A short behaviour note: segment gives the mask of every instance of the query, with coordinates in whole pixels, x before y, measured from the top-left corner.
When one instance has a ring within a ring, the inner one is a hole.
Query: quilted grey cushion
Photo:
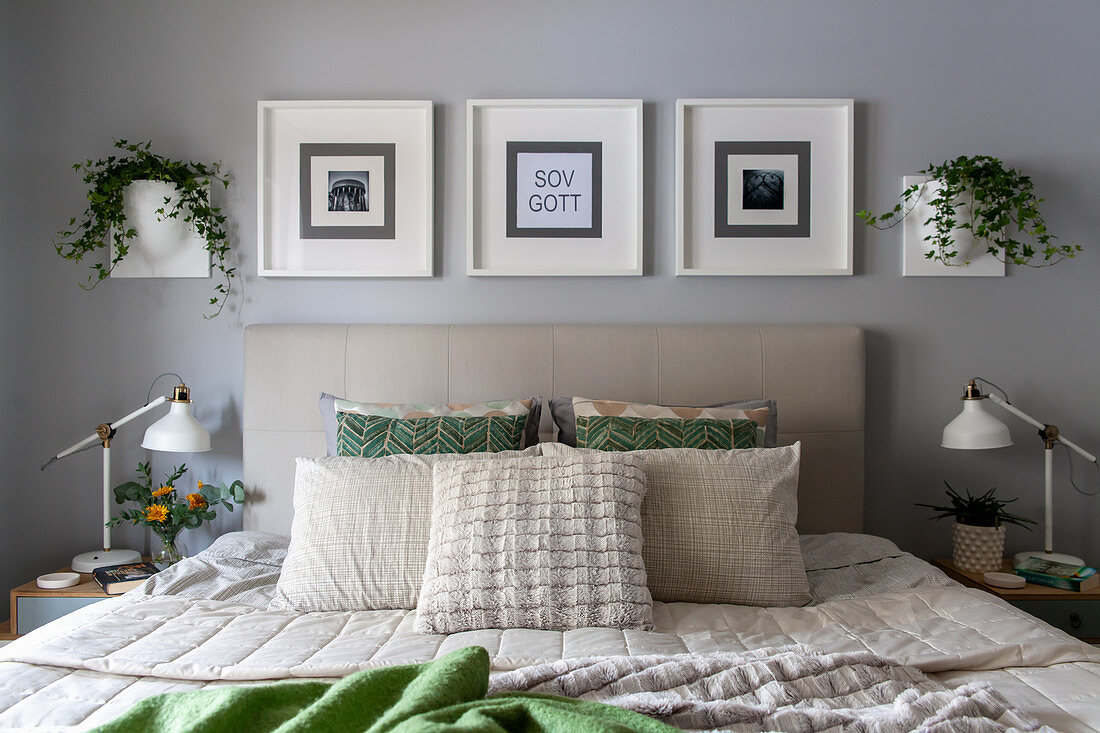
[[[624,454],[643,458],[647,490],[642,509],[643,553],[651,595],[658,601],[773,606],[801,606],[812,600],[796,528],[800,445],[768,449],[704,450],[681,448],[632,451]],[[597,452],[550,442],[543,445],[543,456],[587,455]]]
[[[347,457],[297,458],[294,493],[294,513],[290,543],[271,608],[305,611],[344,611],[416,608],[427,553],[432,503],[432,469],[439,461],[463,461],[474,457],[442,453],[437,455],[396,455],[378,458]],[[507,452],[495,455],[539,455],[539,445],[522,452]]]
[[[550,458],[534,457],[439,463],[434,470],[434,498],[429,549],[414,628],[418,633],[449,633],[488,628],[520,628],[563,630],[591,627],[652,629],[652,603],[642,559],[641,503],[646,489],[640,456],[601,453]]]

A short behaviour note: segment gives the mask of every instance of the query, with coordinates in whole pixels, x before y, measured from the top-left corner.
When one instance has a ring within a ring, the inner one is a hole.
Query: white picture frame
[[[642,99],[472,99],[467,101],[467,274],[471,276],[640,276],[643,271],[643,160]]]
[[[852,99],[679,99],[676,105],[676,276],[820,276],[853,274],[853,173],[854,103]]]
[[[934,231],[934,226],[925,223],[935,213],[930,203],[936,196],[937,183],[922,175],[903,175],[903,190],[915,185],[925,187],[901,224],[903,245],[902,277],[1005,277],[1006,265],[980,246],[974,248],[972,232],[957,227],[952,234],[959,256],[960,263],[969,261],[969,264],[948,265],[926,256],[933,246],[924,238]]]
[[[262,277],[345,277],[350,278],[429,277],[433,275],[433,181],[433,102],[420,100],[328,100],[261,101],[257,102],[258,148],[258,274]]]

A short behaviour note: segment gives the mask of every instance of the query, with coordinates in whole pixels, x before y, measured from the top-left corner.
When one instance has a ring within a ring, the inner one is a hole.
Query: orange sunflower
[[[169,486],[162,486],[152,492],[152,497],[159,497],[167,495],[173,491],[173,487]]]
[[[164,522],[168,516],[168,510],[166,506],[159,504],[153,504],[145,509],[146,521],[153,522]]]
[[[189,503],[189,509],[193,510],[198,509],[205,509],[208,505],[207,501],[200,493],[191,493],[186,496]]]

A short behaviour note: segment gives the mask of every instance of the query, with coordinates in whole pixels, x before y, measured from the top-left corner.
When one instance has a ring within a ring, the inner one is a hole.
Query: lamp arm
[[[1043,432],[1048,426],[1040,422],[997,395],[992,393],[985,395],[993,402],[1020,419]],[[1056,440],[1077,453],[1090,462],[1095,464],[1099,461],[1096,456],[1084,450],[1084,449],[1058,434]]]
[[[168,398],[162,394],[160,397],[148,403],[142,407],[115,421],[110,424],[112,428],[118,428],[145,413],[166,402]]]
[[[98,431],[57,454],[41,466],[40,470],[43,470],[52,463],[80,451],[97,442],[102,442],[103,439]],[[107,425],[112,430],[118,428],[145,413],[157,407],[167,401],[167,397],[162,395],[153,401]]]

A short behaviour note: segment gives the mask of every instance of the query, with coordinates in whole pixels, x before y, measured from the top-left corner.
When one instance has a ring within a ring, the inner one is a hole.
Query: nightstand
[[[990,586],[983,581],[982,574],[959,570],[951,559],[936,559],[931,562],[953,579],[969,587],[978,588],[998,596],[1011,604],[1084,641],[1091,643],[1100,643],[1100,590],[1080,592],[1066,590],[1029,583],[1019,589],[1009,589]],[[1006,558],[1001,571],[1008,573],[1013,573],[1012,561]]]
[[[3,630],[7,634],[0,634],[0,639],[12,639],[82,607],[104,600],[108,597],[90,574],[81,574],[80,581],[77,585],[62,589],[43,589],[38,587],[34,579],[11,590],[10,597],[10,625]],[[67,568],[57,572],[68,572]]]

